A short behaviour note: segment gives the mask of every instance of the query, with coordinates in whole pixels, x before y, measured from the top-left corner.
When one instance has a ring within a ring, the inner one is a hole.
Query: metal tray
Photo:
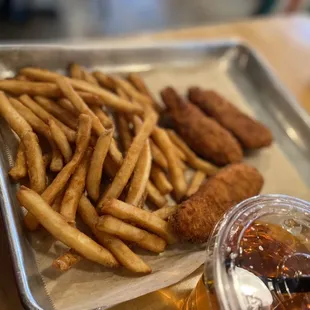
[[[270,127],[280,147],[295,167],[305,183],[310,186],[310,165],[308,160],[310,156],[310,118],[299,106],[295,100],[283,87],[271,72],[268,66],[250,47],[241,42],[227,40],[225,41],[215,41],[141,45],[119,44],[115,45],[105,43],[94,45],[28,45],[0,46],[0,74],[2,78],[11,76],[20,68],[31,65],[60,71],[73,61],[90,68],[100,68],[110,72],[140,72],[147,71],[164,66],[187,67],[206,61],[215,61],[225,66],[226,72],[234,84],[250,104],[255,115]],[[17,185],[12,185],[7,176],[7,172],[13,161],[16,143],[13,133],[1,118],[0,123],[0,140],[2,152],[0,154],[0,169],[1,207],[4,223],[6,227],[16,279],[23,304],[28,309],[53,309],[53,305],[46,294],[42,280],[37,271],[36,263],[28,241],[27,233],[23,230],[21,218],[22,214],[15,196]],[[130,302],[127,306],[123,304],[122,309],[142,308],[155,309],[177,309],[163,302],[160,308],[157,303],[151,304],[140,299],[137,303]],[[179,284],[180,292],[179,298],[184,295],[184,291]],[[191,287],[195,281],[189,281],[186,288]],[[189,279],[197,279],[197,274]]]

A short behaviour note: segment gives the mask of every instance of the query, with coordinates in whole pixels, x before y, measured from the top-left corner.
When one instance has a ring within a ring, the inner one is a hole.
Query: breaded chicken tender
[[[198,106],[203,112],[212,117],[225,128],[231,132],[246,149],[256,149],[270,145],[272,141],[272,135],[269,129],[262,124],[242,112],[229,101],[214,91],[210,90],[203,90],[197,87],[191,87],[188,92],[188,97],[190,101]]]
[[[201,110],[191,103],[184,100],[179,96],[173,88],[169,87],[162,90],[161,95],[164,102],[168,109],[168,113],[172,119],[174,124],[174,127],[187,144],[199,155],[219,165],[224,165],[241,161],[243,154],[241,147],[236,139],[224,128],[214,120],[204,114]]]
[[[203,243],[207,240],[214,226],[228,209],[238,203],[259,193],[263,185],[263,177],[255,168],[243,163],[238,164],[232,164],[222,169],[199,188],[199,190],[188,199],[180,204],[177,210],[169,219],[170,224],[180,239],[186,241],[190,241],[196,243]]]

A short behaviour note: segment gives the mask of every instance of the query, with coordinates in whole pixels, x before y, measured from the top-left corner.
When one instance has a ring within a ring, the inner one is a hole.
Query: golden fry
[[[105,103],[103,99],[102,101],[102,98],[95,94],[90,92],[84,91],[77,91],[78,95],[84,100],[84,102],[93,107],[96,106],[100,107],[105,106]]]
[[[73,115],[78,116],[80,113],[79,112],[72,104],[69,100],[65,98],[62,98],[58,100],[57,103],[59,105],[63,108],[69,112]]]
[[[71,267],[79,262],[83,259],[75,250],[71,249],[64,254],[60,256],[56,259],[53,261],[52,266],[57,269],[61,271],[66,271],[70,269]]]
[[[147,230],[159,236],[165,240],[170,244],[176,243],[176,238],[173,234],[167,222],[161,219],[157,216],[148,211],[140,209],[116,199],[108,199],[104,201],[104,202],[100,210],[101,214],[108,214],[113,216],[121,220],[127,221]]]
[[[99,217],[95,209],[88,199],[83,195],[80,200],[78,208],[78,212],[84,223],[90,227],[93,233],[99,242],[107,248],[116,258],[120,263],[128,269],[134,272],[139,273],[147,274],[151,272],[151,268],[138,256],[130,250],[130,249],[124,242],[117,238],[111,235],[96,229],[96,225],[98,221]]]
[[[37,103],[43,108],[54,116],[69,127],[74,130],[76,130],[78,122],[76,117],[60,106],[55,102],[54,101],[44,97],[39,96],[35,96],[34,98]]]
[[[52,83],[41,83],[28,81],[10,80],[0,80],[0,90],[16,95],[28,94],[30,96],[39,96],[54,97],[58,97],[61,95],[61,91],[59,90],[58,86]]]
[[[151,181],[148,181],[146,189],[147,191],[147,199],[149,200],[155,205],[159,208],[160,208],[164,207],[167,203],[167,201],[165,197],[161,194],[153,184]]]
[[[17,150],[16,157],[14,165],[10,170],[9,172],[9,176],[15,181],[16,181],[27,176],[27,167],[26,160],[23,143],[21,142],[20,142]]]
[[[21,75],[17,75],[13,80],[24,81],[31,81],[25,76]]]
[[[150,144],[153,161],[162,168],[166,171],[168,168],[168,164],[166,158],[162,152],[158,147],[153,141],[154,140],[150,139]]]
[[[151,175],[150,173],[151,179],[152,181],[161,194],[165,195],[169,193],[173,190],[173,187],[167,178],[165,172],[161,170],[161,169],[157,164],[153,163],[151,170]]]
[[[54,237],[75,250],[84,257],[90,260],[108,267],[117,267],[119,264],[110,252],[98,244],[90,238],[75,228],[69,225],[60,214],[53,210],[40,195],[24,186],[21,187],[17,194],[17,197],[20,203],[39,220],[42,226],[54,236]]]
[[[83,70],[83,80],[84,80],[89,83],[94,85],[99,86],[99,84],[94,76],[85,70]]]
[[[71,84],[74,89],[88,92],[93,93],[97,95],[104,100],[106,106],[113,108],[118,111],[122,112],[135,113],[144,113],[141,107],[135,106],[131,104],[127,101],[122,99],[110,92],[98,86],[93,85],[86,82],[69,78],[65,79]],[[21,69],[21,74],[22,74],[35,80],[54,82],[55,84],[56,80],[62,75],[50,71],[37,68],[33,68],[30,67]],[[1,90],[1,84],[0,87]]]
[[[132,136],[131,131],[129,127],[129,124],[126,118],[123,114],[120,113],[115,116],[115,118],[118,130],[120,141],[124,151],[127,151],[129,148],[131,144],[132,140]]]
[[[76,64],[77,63],[72,63],[69,67],[69,71],[70,75],[72,78],[82,80],[83,78],[83,70],[80,65]]]
[[[103,168],[103,164],[109,149],[113,134],[113,130],[107,130],[102,134],[100,135],[98,139],[92,155],[86,180],[86,188],[89,195],[94,201],[98,200],[100,193],[100,186]]]
[[[174,143],[181,149],[186,156],[186,160],[191,167],[195,169],[200,170],[204,172],[208,175],[214,175],[218,170],[218,168],[212,164],[204,160],[203,160],[196,156],[196,155],[187,145],[173,130],[167,130],[167,132],[171,140]]]
[[[97,116],[104,128],[110,128],[114,127],[113,124],[112,120],[110,119],[108,115],[106,115],[104,111],[103,111],[101,107],[97,106],[92,106],[91,109],[93,113]]]
[[[33,100],[27,95],[23,95],[19,97],[19,100],[39,118],[46,123],[48,123],[49,119],[53,119],[65,134],[67,138],[70,142],[74,142],[75,140],[75,131],[70,128],[66,125],[64,124],[43,108]]]
[[[166,242],[161,238],[153,234],[146,232],[146,231],[124,222],[112,216],[108,215],[104,215],[98,219],[96,227],[99,231],[103,231],[110,234],[115,235],[119,237],[124,240],[130,241],[135,243],[142,248],[158,253],[163,252],[166,246]]]
[[[163,220],[167,220],[171,215],[175,213],[178,207],[179,206],[175,205],[173,206],[166,206],[153,212],[153,214],[163,219]]]
[[[3,118],[7,121],[9,125],[21,139],[26,132],[31,131],[32,131],[32,127],[29,124],[16,110],[11,104],[7,97],[6,96],[1,90],[0,92],[0,113]]]
[[[66,136],[62,130],[55,121],[51,118],[48,122],[51,134],[53,139],[64,158],[65,162],[67,163],[71,160],[72,156],[72,150],[68,140]]]
[[[25,151],[25,155],[27,164],[30,183],[31,188],[36,192],[41,193],[45,190],[46,184],[46,172],[43,159],[42,153],[37,136],[31,130],[23,136],[22,141]]]
[[[93,72],[94,77],[96,78],[100,85],[110,90],[115,90],[117,86],[114,80],[111,76],[105,74],[102,72],[97,71]]]
[[[126,185],[134,169],[136,164],[144,145],[154,128],[156,124],[158,117],[155,113],[149,112],[146,117],[144,122],[139,132],[135,137],[123,161],[122,165],[118,171],[111,185],[106,192],[99,201],[99,206],[103,198],[118,198],[121,193]]]
[[[70,180],[70,182],[65,192],[61,205],[60,214],[71,224],[75,225],[75,220],[77,207],[80,199],[85,189],[85,185],[86,177],[91,156],[92,150],[89,148],[86,152],[82,160],[79,165],[76,169]]]
[[[168,172],[171,178],[171,181],[174,188],[177,200],[181,200],[181,198],[185,195],[187,187],[184,176],[183,172],[179,165],[180,159],[175,156],[175,152],[171,141],[169,137],[165,131],[161,128],[157,127],[152,135],[156,143],[160,148],[163,153],[164,153],[168,163]]]
[[[153,102],[152,101],[149,97],[141,93],[134,88],[129,82],[118,77],[113,77],[113,79],[116,85],[120,88],[131,98],[144,105],[152,105]]]
[[[126,202],[135,206],[139,205],[140,201],[143,197],[149,177],[152,163],[152,160],[150,150],[149,141],[147,140],[142,150],[135,167],[131,181],[126,199]]]
[[[196,192],[199,188],[201,184],[202,184],[206,177],[206,173],[202,171],[197,170],[192,179],[187,191],[186,196],[189,197]]]
[[[101,123],[99,119],[90,109],[72,87],[68,81],[68,80],[63,77],[61,77],[56,80],[57,84],[62,91],[63,93],[70,101],[80,113],[84,113],[90,116],[92,120],[92,125],[94,130],[99,137],[104,131],[104,128]]]
[[[42,197],[48,204],[52,204],[59,193],[63,190],[67,183],[69,179],[83,158],[89,143],[91,134],[91,120],[89,116],[82,113],[79,118],[79,123],[76,138],[76,149],[74,155],[72,159],[57,175],[53,181],[46,189],[43,193]],[[38,220],[30,213],[28,212],[24,219],[26,227],[30,230],[36,230],[39,224]]]
[[[71,86],[69,82],[64,78],[60,78],[56,81],[64,93],[76,108],[82,113],[84,113],[90,116],[92,120],[92,125],[94,130],[99,137],[105,130],[99,119],[90,109],[85,103],[78,95],[75,91]],[[119,165],[122,161],[122,155],[117,148],[116,142],[112,142],[111,145],[110,149],[110,153],[114,161],[115,160]]]
[[[13,98],[9,98],[10,102],[14,108],[22,113],[23,116],[36,132],[42,134],[48,141],[52,149],[52,159],[50,167],[51,170],[57,172],[61,170],[63,166],[63,162],[61,154],[51,136],[51,134],[48,125],[47,125],[28,108],[21,103],[20,101]]]

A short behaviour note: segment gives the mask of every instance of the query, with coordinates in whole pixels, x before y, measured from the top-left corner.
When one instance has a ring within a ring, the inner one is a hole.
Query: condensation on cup
[[[231,209],[216,226],[207,245],[204,274],[183,305],[182,310],[256,310],[260,309],[265,310],[270,309],[281,310],[310,309],[310,203],[296,198],[282,195],[261,195],[246,200]]]

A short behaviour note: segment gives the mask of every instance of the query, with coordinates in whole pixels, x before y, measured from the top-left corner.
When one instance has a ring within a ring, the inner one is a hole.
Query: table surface
[[[272,18],[268,18],[246,21],[223,25],[211,26],[201,26],[199,27],[140,36],[132,39],[143,41],[154,40],[201,40],[213,38],[229,38],[234,37],[244,40],[261,53],[269,63],[278,77],[297,99],[306,110],[310,113],[310,18],[306,15],[295,15],[291,16],[277,16]],[[198,270],[186,280],[172,287],[161,290],[141,297],[137,299],[117,306],[113,308],[114,310],[137,309],[178,309],[182,299],[186,297],[190,290],[193,284],[199,277],[201,270]],[[9,257],[9,251],[3,227],[0,221],[0,309],[5,310],[17,310],[22,309],[19,300],[13,277],[12,268]]]

